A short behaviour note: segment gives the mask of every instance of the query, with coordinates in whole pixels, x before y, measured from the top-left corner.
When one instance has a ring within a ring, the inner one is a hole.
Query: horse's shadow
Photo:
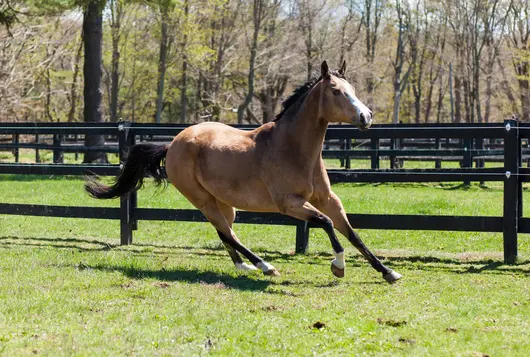
[[[388,267],[398,270],[419,270],[429,272],[439,272],[459,274],[518,274],[530,276],[530,260],[525,260],[513,265],[506,265],[500,260],[477,256],[476,258],[464,260],[450,257],[444,257],[413,255],[396,256],[379,254]],[[93,269],[112,271],[120,271],[126,276],[136,279],[152,278],[164,281],[179,281],[191,283],[198,283],[215,284],[220,282],[229,287],[244,290],[262,290],[271,284],[278,284],[269,280],[260,280],[255,277],[237,276],[179,268],[155,270],[145,270],[123,266],[94,266]],[[0,237],[0,247],[5,249],[12,246],[45,247],[93,252],[123,249],[121,246],[104,241],[79,238],[7,237]],[[188,254],[207,257],[211,259],[226,259],[226,264],[230,264],[230,260],[223,248],[215,246],[198,247],[174,245],[174,246],[143,243],[136,243],[132,246],[128,246],[125,250],[137,256],[146,256],[159,255],[163,256]],[[280,261],[305,264],[328,266],[332,255],[328,252],[315,252],[305,255],[297,255],[274,250],[255,250],[268,261]],[[357,254],[347,257],[347,267],[361,268],[369,266],[361,255]]]
[[[169,269],[163,268],[158,270],[127,267],[116,265],[109,266],[105,265],[86,266],[85,264],[84,269],[90,269],[108,272],[114,272],[118,271],[127,277],[135,280],[154,279],[166,282],[181,282],[190,284],[221,285],[225,287],[245,291],[263,291],[272,283],[267,280],[255,279],[243,275],[237,276],[214,272],[201,271],[191,268],[192,269],[173,268]]]
[[[483,273],[488,274],[514,274],[530,275],[530,261],[526,259],[515,264],[505,264],[503,261],[490,258],[483,258],[479,257],[472,259],[459,260],[459,259],[430,256],[424,256],[413,255],[409,256],[404,256],[388,257],[387,260],[393,268],[399,269],[401,267],[412,270],[419,270],[435,272],[438,271],[459,274],[479,274]]]

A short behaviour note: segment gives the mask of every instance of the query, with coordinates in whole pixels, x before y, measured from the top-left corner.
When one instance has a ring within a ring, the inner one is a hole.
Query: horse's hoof
[[[270,269],[266,271],[263,271],[263,274],[269,276],[279,277],[280,275],[280,273],[274,268],[272,269]]]
[[[398,280],[402,278],[402,275],[392,270],[388,273],[383,275],[383,278],[389,283],[394,283]]]
[[[335,276],[339,278],[343,278],[345,273],[345,269],[341,269],[336,267],[332,262],[331,265],[331,270],[334,276]]]

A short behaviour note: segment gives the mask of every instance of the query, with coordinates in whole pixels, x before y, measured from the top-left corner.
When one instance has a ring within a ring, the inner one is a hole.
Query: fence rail
[[[530,180],[530,169],[521,167],[524,149],[521,140],[530,138],[530,125],[511,120],[500,123],[476,125],[467,124],[377,125],[367,131],[360,131],[350,126],[329,126],[325,140],[343,140],[350,143],[352,139],[366,141],[371,149],[354,150],[346,144],[343,150],[324,150],[323,155],[336,156],[348,160],[352,157],[362,156],[370,157],[372,169],[360,170],[327,170],[331,182],[473,182],[496,181],[504,183],[504,205],[503,216],[495,217],[407,215],[347,214],[354,227],[370,229],[391,229],[459,231],[502,232],[504,239],[504,259],[508,264],[517,260],[517,233],[530,233],[530,218],[522,218],[522,183]],[[68,135],[107,135],[117,138],[117,145],[94,148],[80,148],[80,153],[92,150],[118,153],[122,162],[128,148],[136,143],[142,136],[153,137],[159,136],[170,137],[179,133],[188,125],[151,125],[123,122],[122,123],[86,124],[71,123],[67,124],[51,123],[40,124],[0,123],[0,135],[12,135],[18,139],[9,144],[0,144],[0,148],[15,149],[25,148],[54,150],[54,152],[73,150],[55,141],[53,145],[19,143],[18,135],[51,135],[55,138]],[[174,220],[200,222],[207,221],[198,210],[137,208],[137,194],[133,193],[120,199],[120,208],[64,206],[50,206],[26,204],[10,204],[0,203],[0,214],[88,218],[120,220],[121,234],[121,244],[131,244],[133,234],[139,220]],[[119,173],[120,165],[44,164],[0,163],[0,174],[81,175],[91,172],[100,175],[114,176]],[[462,157],[462,167],[457,169],[379,169],[380,157],[421,156],[443,157],[449,155]],[[305,252],[312,224],[279,214],[248,212],[239,211],[236,217],[237,223],[288,225],[296,226],[296,252]],[[419,150],[399,149],[400,140],[411,139],[433,139],[439,150],[426,149],[422,142]],[[486,168],[481,165],[473,169],[472,164],[476,156],[501,156],[505,167]],[[458,139],[464,147],[442,148],[443,141],[452,145],[450,139]],[[484,139],[497,139],[493,150],[484,149]],[[381,143],[386,141],[390,149],[381,149]],[[237,126],[247,131],[257,126]],[[349,161],[345,166],[349,169]]]
[[[398,125],[375,126],[372,130],[377,134],[364,139],[362,134],[348,126],[335,126],[327,134],[323,152],[324,158],[341,159],[341,166],[351,169],[351,160],[371,158],[371,169],[380,168],[380,159],[390,159],[390,168],[403,168],[403,161],[435,161],[435,168],[441,168],[442,161],[459,161],[462,167],[471,167],[475,162],[477,167],[483,167],[485,162],[503,162],[503,144],[492,140],[495,133],[488,139],[484,137],[471,139],[447,138],[428,138],[434,130],[445,129],[458,130],[499,128],[499,124],[471,125],[467,124],[444,126],[429,124],[411,126],[402,124]],[[19,149],[35,149],[35,162],[40,163],[40,150],[53,150],[53,163],[63,163],[63,153],[75,153],[77,161],[78,154],[95,151],[117,154],[120,150],[115,132],[117,124],[109,123],[96,124],[60,123],[46,123],[40,124],[26,123],[8,124],[4,125],[0,124],[0,151],[12,150],[15,156],[15,162],[19,162]],[[179,132],[189,126],[184,124],[167,124],[156,127],[144,124],[131,125],[140,141],[167,143]],[[90,133],[106,135],[105,146],[85,147],[83,135]],[[408,138],[386,137],[382,131],[397,130]],[[522,153],[530,167],[530,149],[526,140]],[[20,142],[20,135],[35,135],[35,140],[31,142]],[[256,125],[234,125],[247,130],[256,128]],[[422,129],[422,134],[417,134],[418,129]],[[12,135],[7,139],[5,135]],[[50,134],[51,129],[55,134]],[[356,140],[352,145],[352,139]]]

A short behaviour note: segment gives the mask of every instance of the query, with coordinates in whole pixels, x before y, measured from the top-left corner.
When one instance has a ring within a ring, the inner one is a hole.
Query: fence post
[[[298,253],[306,253],[307,251],[308,244],[309,238],[309,231],[308,222],[304,221],[300,221],[296,226],[296,243],[295,252]]]
[[[19,146],[18,148],[19,140],[19,134],[13,134],[12,140],[15,147],[13,151],[13,153],[15,157],[15,162],[18,163],[19,161]]]
[[[396,157],[393,155],[389,155],[390,167],[392,169],[400,168],[398,166]],[[396,139],[394,138],[390,138],[390,145],[389,149],[392,151],[395,151],[396,149]]]
[[[135,189],[131,194],[131,212],[133,212],[137,207],[137,203],[138,199],[137,196],[137,192]],[[128,147],[133,147],[136,143],[136,138],[133,132],[129,129],[130,131],[127,139],[128,143]],[[134,214],[130,213],[132,214],[132,229],[137,231],[138,227],[138,220],[134,218]],[[129,127],[130,129],[130,122],[128,122]]]
[[[74,143],[77,144],[78,142],[78,136],[76,133],[74,136]],[[79,157],[79,153],[77,150],[75,153],[75,159],[76,163]]]
[[[35,161],[36,163],[40,163],[41,161],[40,154],[40,150],[37,148],[35,151]],[[39,134],[36,134],[35,137],[35,144],[39,145]]]
[[[63,163],[63,153],[60,149],[61,144],[62,140],[62,135],[54,134],[53,137],[53,144],[56,148],[53,149],[53,163]]]
[[[130,194],[120,197],[120,245],[127,245],[132,244],[132,234],[134,225],[133,223],[132,216],[133,206],[131,196]],[[119,155],[120,155],[120,168],[123,164],[128,150],[128,138],[130,123],[128,122],[119,122],[118,127]]]
[[[518,236],[518,225],[522,212],[522,206],[519,201],[521,200],[521,182],[518,175],[521,161],[521,153],[518,121],[511,119],[504,121],[505,130],[504,135],[504,166],[506,175],[504,181],[504,203],[503,230],[504,252],[504,262],[510,264],[516,263],[518,252],[517,242]]]
[[[378,169],[380,168],[379,157],[379,138],[371,138],[371,142],[370,143],[372,152],[371,155],[371,168],[374,169]]]
[[[347,153],[345,159],[345,169],[351,169],[351,159],[349,155],[349,153]],[[346,140],[345,150],[350,151],[352,148],[351,138]]]
[[[442,145],[441,140],[440,138],[436,138],[435,141],[435,147],[437,150],[441,150],[442,149]],[[437,169],[441,169],[442,167],[442,160],[440,159],[436,159],[435,162],[435,168]]]
[[[476,143],[475,148],[482,151],[480,157],[482,158],[477,159],[476,163],[476,167],[479,168],[484,168],[485,166],[485,158],[483,150],[484,150],[484,138],[476,138]],[[485,182],[484,181],[480,181],[480,185],[484,185]]]
[[[472,168],[472,159],[473,139],[471,138],[465,138],[464,141],[464,147],[463,164],[462,166],[466,168]],[[470,185],[470,180],[465,180],[463,185]]]

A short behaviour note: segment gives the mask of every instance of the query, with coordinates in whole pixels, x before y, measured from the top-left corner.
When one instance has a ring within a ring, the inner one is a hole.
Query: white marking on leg
[[[262,271],[263,272],[267,272],[271,270],[275,270],[274,266],[264,261],[257,263],[257,268],[261,269]]]
[[[243,262],[244,263],[236,263],[235,266],[237,270],[246,271],[258,270],[259,269],[254,266]]]
[[[335,253],[335,258],[332,262],[332,263],[336,268],[343,269],[345,268],[345,263],[344,252],[338,252],[340,253]]]

